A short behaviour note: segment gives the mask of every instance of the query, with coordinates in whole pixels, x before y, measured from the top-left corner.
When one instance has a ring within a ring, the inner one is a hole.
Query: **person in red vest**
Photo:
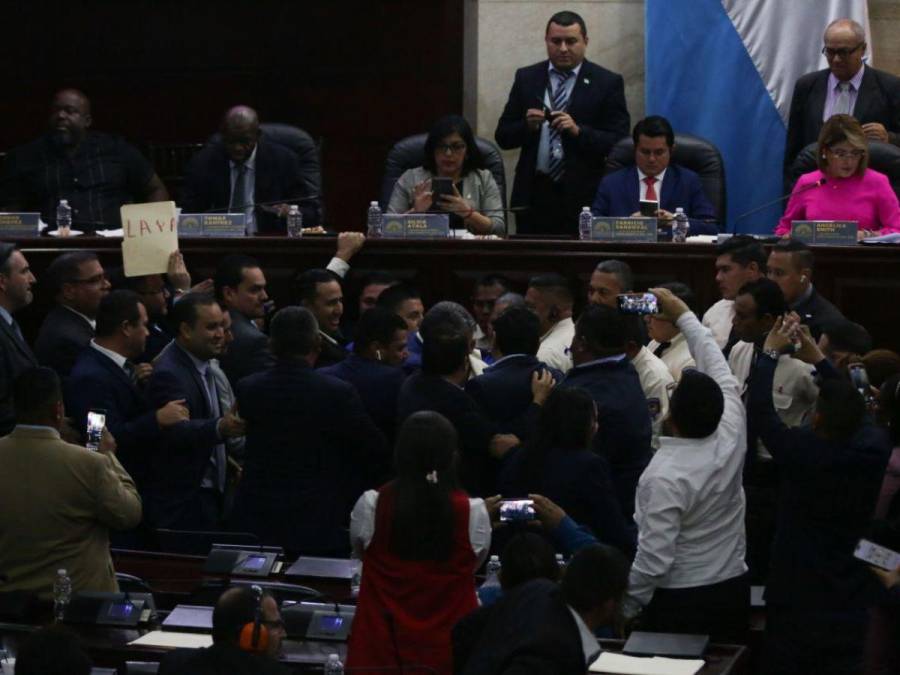
[[[443,675],[452,673],[450,630],[459,619],[477,608],[474,572],[483,562],[490,548],[491,526],[485,500],[470,497],[458,487],[456,472],[458,445],[456,430],[444,416],[432,411],[421,411],[410,416],[399,429],[395,452],[396,478],[377,490],[369,490],[360,497],[351,513],[351,542],[355,555],[363,560],[361,588],[348,651],[347,667],[357,669],[426,666]]]

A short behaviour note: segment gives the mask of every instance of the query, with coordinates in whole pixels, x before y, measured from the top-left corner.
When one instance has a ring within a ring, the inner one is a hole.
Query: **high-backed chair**
[[[387,155],[380,196],[380,203],[383,209],[387,207],[396,182],[405,171],[423,165],[425,156],[424,150],[427,134],[424,133],[406,137],[395,144]],[[492,141],[476,136],[475,141],[484,159],[485,166],[492,174],[498,186],[500,192],[503,208],[506,208],[506,181],[504,163],[499,149]]]
[[[715,145],[703,138],[689,134],[675,133],[675,145],[671,161],[698,174],[705,193],[715,210],[718,223],[722,226],[726,223],[727,209],[724,161]],[[605,173],[610,173],[617,170],[634,165],[634,144],[631,137],[626,137],[616,143],[607,157]]]
[[[900,148],[891,144],[874,141],[869,141],[869,168],[887,175],[893,189],[900,199]],[[817,143],[811,143],[800,152],[790,168],[788,189],[792,189],[797,180],[802,174],[813,171],[818,168],[816,155],[817,151]]]
[[[306,131],[291,125],[280,123],[260,123],[261,134],[268,140],[277,143],[293,151],[299,158],[304,187],[308,195],[318,197],[319,208],[318,221],[321,225],[324,221],[324,198],[322,186],[321,159],[321,147]],[[208,143],[222,143],[221,134],[217,132],[209,138]]]

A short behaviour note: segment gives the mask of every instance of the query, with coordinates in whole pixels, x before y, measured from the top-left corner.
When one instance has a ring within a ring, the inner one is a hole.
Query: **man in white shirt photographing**
[[[641,614],[641,629],[650,631],[706,634],[715,642],[741,641],[747,629],[750,599],[745,552],[745,500],[742,485],[742,471],[746,442],[746,421],[739,386],[713,336],[680,299],[667,289],[653,288],[662,316],[677,325],[686,339],[697,368],[685,370],[679,384],[671,396],[669,414],[664,423],[659,448],[638,482],[634,517],[638,528],[638,550],[632,566],[623,610],[627,619]]]

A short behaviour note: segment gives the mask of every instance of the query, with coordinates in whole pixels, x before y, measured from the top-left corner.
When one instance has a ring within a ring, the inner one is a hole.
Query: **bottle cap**
[[[67,570],[64,568],[62,568],[57,570],[57,574],[60,575],[65,575],[67,574]]]
[[[370,206],[378,206],[378,202],[374,200],[370,202]]]
[[[339,659],[339,655],[335,653],[331,653],[330,655],[329,653],[328,660],[331,661],[338,661]]]
[[[68,202],[66,199],[62,199],[59,201],[59,205],[64,205],[68,206]]]

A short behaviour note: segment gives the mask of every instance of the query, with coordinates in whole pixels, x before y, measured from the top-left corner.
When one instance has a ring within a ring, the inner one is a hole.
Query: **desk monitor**
[[[285,572],[285,576],[298,576],[350,580],[353,575],[353,562],[349,559],[341,559],[300,556]]]
[[[203,631],[211,631],[213,624],[212,619],[213,611],[213,607],[197,605],[185,605],[179,604],[172,610],[162,623],[163,627],[172,630]]]

